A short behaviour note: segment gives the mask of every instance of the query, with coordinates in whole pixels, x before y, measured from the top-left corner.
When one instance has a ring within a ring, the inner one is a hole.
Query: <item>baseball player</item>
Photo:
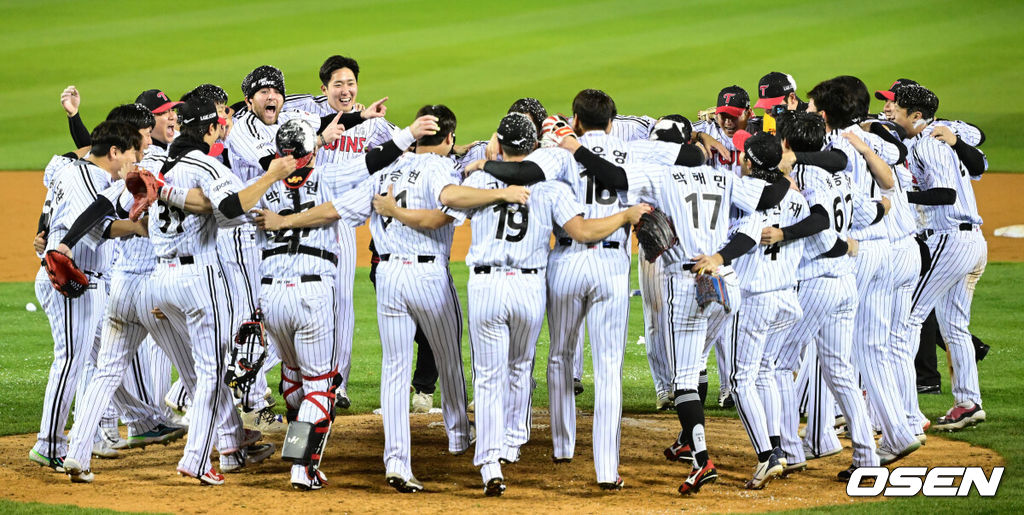
[[[273,185],[260,201],[261,211],[255,222],[263,228],[276,230],[266,239],[262,269],[261,305],[270,332],[282,350],[283,360],[282,383],[291,419],[299,422],[289,433],[286,443],[294,436],[300,438],[304,445],[290,445],[282,451],[285,458],[293,458],[292,483],[294,487],[306,490],[321,488],[327,482],[319,468],[319,457],[334,417],[334,393],[341,380],[337,367],[338,342],[334,334],[335,299],[333,275],[337,272],[338,241],[336,237],[336,217],[320,225],[301,228],[286,228],[286,216],[305,211],[322,204],[328,209],[331,201],[371,174],[390,164],[418,137],[437,131],[436,117],[426,116],[419,119],[394,142],[389,141],[375,151],[342,164],[328,163],[314,168],[302,166],[284,181]],[[311,126],[302,121],[292,120],[281,126],[277,137],[278,153],[289,153],[307,162],[312,161],[316,137]],[[317,402],[320,397],[326,398],[330,403]]]
[[[313,113],[282,108],[286,91],[283,74],[276,67],[264,65],[256,68],[241,82],[247,108],[235,114],[238,130],[231,131],[226,142],[232,171],[244,181],[248,181],[262,172],[275,157],[274,137],[279,124],[291,119],[304,119],[318,130],[317,144],[322,147],[328,142],[335,141],[346,127],[354,127],[367,118],[383,116],[383,99],[362,112],[340,113],[323,116]],[[228,256],[228,267],[235,272],[227,274],[237,283],[235,291],[244,292],[235,313],[235,320],[239,322],[249,317],[255,308],[259,257],[258,248],[255,242],[255,231],[251,225],[241,225],[218,236],[222,255]],[[249,417],[260,428],[282,431],[284,426],[263,397],[266,388],[262,374],[248,396]],[[343,248],[354,248],[354,232],[349,240],[344,238],[350,231],[342,231]],[[276,364],[276,359],[271,356],[264,365],[264,370],[268,370]],[[351,328],[341,327],[338,332],[351,332]]]
[[[729,363],[729,375],[722,380],[728,384],[740,417],[758,457],[758,463],[753,476],[745,485],[749,489],[761,489],[775,477],[781,475],[788,464],[780,448],[781,440],[777,415],[781,400],[774,386],[774,350],[802,314],[796,292],[796,271],[807,244],[815,247],[808,253],[821,254],[831,249],[838,237],[833,233],[820,231],[827,226],[827,213],[818,205],[813,219],[807,202],[799,192],[789,189],[780,205],[747,216],[760,217],[764,232],[773,233],[769,239],[761,238],[759,245],[736,260],[735,266],[742,292],[738,311],[723,334],[722,355]],[[739,131],[735,147],[742,149],[742,165],[746,174],[773,182],[782,174],[776,167],[782,158],[783,149],[777,138],[764,132],[752,137],[744,131]],[[768,409],[776,411],[773,422],[769,423]]]
[[[719,305],[705,309],[696,308],[694,270],[718,270],[726,279],[729,303],[738,303],[740,294],[735,283],[735,273],[725,264],[750,250],[760,238],[760,220],[751,216],[730,236],[727,222],[731,206],[750,213],[777,204],[784,196],[789,183],[784,179],[767,187],[764,182],[753,178],[738,179],[732,174],[706,166],[683,168],[630,165],[611,174],[599,169],[597,177],[601,182],[624,192],[627,201],[649,200],[671,217],[681,244],[668,249],[662,256],[667,283],[665,291],[669,296],[666,336],[671,335],[674,374],[675,406],[682,428],[679,439],[664,453],[673,460],[692,456],[693,468],[679,488],[681,494],[694,494],[704,485],[717,479],[717,472],[706,448],[702,403],[697,390],[704,345],[725,321],[728,306]]]
[[[36,276],[36,292],[38,300],[48,316],[54,341],[54,360],[50,368],[37,441],[29,453],[29,460],[62,472],[67,449],[67,441],[64,431],[76,385],[87,357],[92,353],[97,329],[106,300],[106,289],[102,282],[112,260],[112,246],[95,238],[92,245],[81,247],[75,259],[77,264],[94,282],[84,295],[74,299],[64,297],[51,285],[46,273],[42,271]],[[127,124],[116,122],[103,122],[91,134],[91,155],[86,159],[68,163],[64,158],[56,157],[44,177],[48,190],[43,212],[48,219],[44,225],[48,228],[46,250],[55,249],[78,217],[123,169],[133,165],[138,161],[142,139],[138,130]],[[112,234],[119,236],[129,233],[111,228]],[[90,449],[95,428],[89,435]]]
[[[191,341],[197,379],[190,415],[189,435],[184,454],[178,465],[178,473],[196,478],[203,484],[222,485],[225,478],[213,468],[209,456],[215,441],[220,452],[222,471],[256,461],[245,453],[249,440],[231,403],[230,394],[222,381],[228,351],[233,334],[230,291],[220,264],[216,244],[218,226],[245,223],[244,213],[251,209],[268,188],[294,171],[296,161],[290,157],[275,159],[268,166],[268,171],[246,187],[217,159],[207,155],[210,145],[223,138],[226,124],[212,101],[198,97],[181,106],[182,133],[169,150],[169,160],[162,170],[166,183],[173,188],[201,188],[213,207],[212,216],[185,212],[163,201],[156,202],[149,210],[149,231],[158,259],[150,284],[156,306],[174,326],[187,331]]]
[[[443,401],[442,411],[449,439],[449,453],[460,454],[469,448],[471,436],[466,407],[465,381],[461,361],[461,312],[447,266],[453,230],[450,217],[438,211],[444,200],[468,207],[487,204],[519,195],[515,190],[483,191],[458,186],[452,163],[447,157],[453,145],[456,121],[453,113],[442,104],[420,108],[417,117],[435,117],[437,129],[422,134],[417,141],[416,152],[408,154],[329,202],[285,218],[284,228],[299,228],[338,220],[354,228],[370,218],[371,232],[381,253],[381,263],[377,271],[378,315],[383,351],[381,382],[381,402],[385,435],[386,483],[402,493],[413,493],[424,488],[411,472],[407,387],[411,375],[412,355],[411,342],[417,327],[422,328],[437,358]],[[406,148],[414,142],[412,129],[402,131],[395,142],[398,148]],[[393,201],[385,207],[385,195]],[[375,207],[390,214],[383,216]]]
[[[932,123],[938,107],[938,98],[931,91],[919,86],[904,86],[895,91],[896,107],[893,111],[893,121],[907,132],[910,170],[921,191],[907,193],[909,202],[924,206],[928,226],[922,234],[926,239],[932,260],[929,272],[920,279],[914,293],[910,321],[912,333],[911,342],[919,341],[920,325],[933,306],[953,365],[953,393],[956,404],[932,426],[939,429],[956,430],[985,420],[986,414],[982,408],[974,350],[968,330],[973,289],[987,262],[987,245],[980,231],[981,218],[978,214],[970,177],[951,148],[922,133]]]
[[[597,242],[606,239],[626,224],[635,222],[650,207],[641,205],[600,218],[583,220],[585,209],[576,201],[570,189],[563,182],[543,181],[532,187],[529,199],[522,207],[506,204],[451,212],[459,219],[472,218],[473,241],[466,261],[472,273],[468,286],[474,383],[479,438],[473,463],[480,467],[486,496],[499,496],[506,489],[500,463],[519,461],[519,447],[527,440],[533,361],[536,340],[542,324],[545,301],[545,269],[549,266],[548,243],[554,224],[563,228],[562,236],[581,242]],[[536,129],[530,119],[518,112],[503,117],[497,133],[505,163],[476,161],[466,171],[491,170],[495,165],[522,162],[536,146]],[[475,173],[467,179],[466,186],[500,190],[505,184],[488,173]],[[600,486],[607,489],[620,489],[623,483],[615,467],[610,470],[612,477],[604,478],[605,466],[598,470]],[[562,374],[563,397],[571,399],[571,374]],[[564,338],[564,346],[571,350],[575,347],[576,337]],[[617,338],[619,348],[624,347],[624,330]],[[566,151],[551,149],[548,153],[569,155]],[[617,440],[618,427],[613,427],[610,437]],[[613,350],[607,366],[614,368]],[[607,398],[608,402],[622,402],[620,398]],[[628,291],[620,293],[628,300]]]

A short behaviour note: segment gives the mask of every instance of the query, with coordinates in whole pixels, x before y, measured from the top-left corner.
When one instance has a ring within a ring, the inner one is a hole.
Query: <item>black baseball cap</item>
[[[537,140],[537,136],[536,129],[532,121],[525,114],[514,112],[507,115],[502,119],[497,130],[497,138],[500,144],[524,153],[532,151]]]
[[[748,93],[738,85],[732,85],[721,90],[718,95],[717,102],[716,113],[724,113],[736,117],[741,116],[745,110],[749,110],[750,106],[750,101]]]
[[[761,78],[758,85],[759,99],[753,107],[767,109],[784,101],[786,96],[795,92],[797,86],[795,80],[791,75],[779,72],[771,72]]]
[[[144,106],[150,110],[154,114],[161,114],[183,103],[176,101],[171,101],[169,97],[162,91],[157,89],[151,89],[143,92],[136,98],[135,102]]]
[[[900,78],[893,82],[893,83],[888,90],[879,90],[874,93],[874,95],[878,100],[894,101],[896,89],[908,85],[919,85],[919,83],[913,80],[904,78]]]
[[[215,104],[212,100],[202,97],[193,97],[178,108],[178,113],[181,119],[180,123],[183,125],[206,124],[217,122],[222,123],[227,123],[219,118]]]
[[[756,169],[768,171],[777,168],[782,158],[782,148],[779,139],[767,132],[760,132],[753,135],[743,129],[734,133],[733,142],[736,148],[742,150],[751,161]]]

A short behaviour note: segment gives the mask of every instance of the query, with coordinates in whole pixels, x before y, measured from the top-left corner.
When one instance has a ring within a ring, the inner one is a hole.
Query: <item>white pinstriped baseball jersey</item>
[[[851,192],[855,194],[859,192],[868,195],[869,199],[877,200],[881,199],[881,189],[876,185],[864,157],[841,135],[846,132],[850,132],[856,135],[872,148],[886,163],[895,164],[899,156],[898,149],[890,143],[886,142],[876,135],[863,131],[858,125],[853,125],[844,129],[838,130],[833,130],[826,134],[826,148],[836,148],[847,154],[848,162],[844,172],[850,175],[851,185]],[[859,241],[882,239],[887,238],[886,228],[884,224],[875,224],[864,227],[853,226],[850,235]]]
[[[46,250],[56,249],[61,240],[80,215],[88,208],[101,192],[111,185],[111,176],[108,172],[86,160],[65,161],[53,159],[50,164],[55,166],[43,175],[50,179],[45,204],[50,209]],[[102,239],[103,224],[99,224],[73,248],[75,263],[83,270],[98,273],[107,272],[113,257],[113,246]]]
[[[681,266],[700,254],[710,255],[717,253],[726,242],[730,233],[730,209],[733,205],[745,212],[753,212],[766,182],[748,177],[738,178],[728,172],[703,165],[699,167],[670,167],[655,165],[635,165],[625,164],[625,169],[629,186],[628,191],[622,192],[626,205],[647,202],[662,210],[672,219],[679,242],[662,255],[666,269]],[[759,242],[762,227],[760,218],[750,217],[746,223],[734,229]]]
[[[290,110],[285,109],[280,112],[277,123],[270,125],[265,124],[259,117],[249,110],[241,111],[234,116],[234,125],[225,142],[231,165],[231,171],[246,183],[262,175],[265,171],[258,161],[267,156],[276,154],[276,134],[280,125],[292,119],[301,119],[307,121],[315,129],[320,126],[320,117],[306,111]]]
[[[953,205],[926,206],[922,207],[928,214],[928,229],[939,230],[955,229],[961,224],[967,223],[977,225],[982,224],[969,175],[952,148],[938,140],[926,136],[922,134],[910,140],[908,160],[911,173],[920,189],[925,190],[936,188],[949,188],[956,191],[956,199]]]
[[[797,283],[797,270],[807,245],[814,247],[809,252],[823,253],[828,251],[835,241],[834,232],[830,242],[826,242],[821,232],[806,238],[784,241],[770,245],[758,244],[750,251],[734,261],[733,266],[739,277],[739,282],[744,292],[761,293],[795,287]],[[806,200],[799,192],[789,189],[780,204],[765,211],[759,211],[745,216],[761,217],[759,224],[765,227],[786,227],[805,219],[809,214],[809,207]],[[744,220],[736,220],[742,225]]]
[[[352,128],[348,128],[337,141],[321,148],[316,157],[316,165],[320,166],[326,163],[340,163],[357,157],[371,149],[381,145],[392,139],[399,128],[384,118],[371,118]],[[306,94],[287,95],[283,107],[285,109],[296,109],[313,113],[321,117],[330,115],[334,115],[338,112],[330,106],[325,95],[314,96]]]
[[[909,204],[906,194],[913,184],[913,178],[905,164],[901,163],[893,167],[894,178],[896,183],[893,189],[882,193],[890,199],[891,205],[889,212],[883,219],[886,225],[890,242],[897,242],[904,238],[911,236],[919,232],[917,209]]]
[[[451,209],[446,211],[460,222],[471,217],[472,242],[466,260],[467,266],[494,266],[524,269],[546,269],[550,247],[550,236],[554,225],[561,226],[577,215],[582,215],[585,209],[574,200],[568,185],[558,181],[543,181],[530,187],[531,195],[526,205],[498,203],[471,210],[459,210]],[[470,176],[463,185],[483,189],[499,189],[508,186],[485,172],[477,172]]]
[[[260,199],[257,206],[284,215],[305,211],[325,202],[330,201],[368,176],[364,159],[353,159],[343,165],[329,164],[315,167],[305,180],[290,187],[285,181],[279,181],[272,185]],[[286,230],[270,232],[258,231],[260,246],[266,250],[291,247],[297,249],[301,246],[327,251],[338,258],[341,250],[338,237],[338,228],[336,222],[324,226],[293,230]],[[307,274],[311,274],[334,277],[338,270],[337,265],[326,259],[301,253],[286,253],[263,258],[260,268],[260,275],[274,277],[291,277]]]
[[[829,212],[829,228],[822,232],[846,239],[853,214],[852,197],[849,191],[848,178],[845,174],[831,174],[816,166],[799,164],[794,166],[792,175],[801,191],[809,206],[819,205]],[[822,252],[816,245],[805,245],[804,251],[798,270],[798,280],[804,280],[820,276],[831,277],[840,277],[853,272],[853,261],[845,255],[834,258],[821,257]],[[835,242],[834,238],[831,242],[823,242],[829,246],[824,251],[828,251]]]
[[[723,145],[731,152],[726,156],[719,155],[715,150],[707,163],[717,169],[726,169],[731,171],[738,176],[742,176],[742,162],[740,158],[741,151],[737,149],[733,143],[732,138],[726,135],[723,129],[714,121],[701,121],[693,125],[693,131],[706,133]]]
[[[228,220],[219,210],[219,204],[228,196],[241,190],[243,186],[239,179],[218,160],[207,155],[198,150],[192,150],[183,156],[164,176],[165,183],[177,188],[200,188],[213,205],[213,216],[193,214],[159,201],[149,208],[149,233],[157,257],[164,258],[195,255],[215,252],[217,227],[239,225],[246,222],[245,215]]]
[[[969,123],[959,120],[936,119],[920,133],[924,136],[928,136],[932,133],[936,126],[944,126],[948,127],[967,144],[976,147],[982,142],[982,133],[977,127]]]
[[[647,140],[657,121],[657,120],[648,116],[617,115],[613,118],[610,135],[625,141]]]
[[[410,209],[441,209],[439,198],[442,189],[449,184],[457,184],[451,160],[433,153],[406,153],[396,161],[333,200],[334,207],[341,216],[342,223],[357,227],[370,217],[370,229],[379,255],[389,254],[449,256],[454,229],[450,223],[437,229],[420,231],[406,226],[400,222],[389,217],[382,217],[371,208],[374,194],[387,192],[389,185],[394,185],[393,192],[397,204]]]
[[[450,155],[449,157],[455,164],[456,171],[461,178],[464,174],[464,170],[467,165],[477,160],[486,158],[485,152],[487,144],[487,141],[480,141],[471,145],[467,150],[466,154],[461,157]],[[502,160],[500,153],[494,160]]]

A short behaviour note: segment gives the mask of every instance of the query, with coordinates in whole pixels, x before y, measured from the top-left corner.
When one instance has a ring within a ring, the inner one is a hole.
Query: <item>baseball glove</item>
[[[157,180],[148,170],[142,169],[136,167],[127,174],[125,178],[125,187],[134,196],[134,204],[129,213],[129,219],[134,222],[138,220],[158,198],[159,185]]]
[[[636,225],[636,234],[640,245],[643,249],[645,258],[649,262],[653,263],[663,252],[672,247],[679,241],[671,219],[662,211],[655,208],[651,212],[643,214],[640,220]]]
[[[711,107],[706,109],[698,111],[698,117],[697,115],[699,121],[710,121],[715,120],[716,113],[717,107]]]
[[[225,377],[225,383],[231,388],[247,389],[255,380],[266,358],[266,339],[262,311],[258,308],[253,314],[250,319],[242,323],[235,337],[228,368]]]
[[[567,120],[559,115],[552,115],[545,119],[542,124],[541,146],[546,148],[558,146],[565,137],[574,134],[572,127],[569,125]]]
[[[66,297],[73,299],[81,296],[89,288],[89,281],[86,275],[78,268],[73,259],[55,250],[48,250],[44,256],[43,265],[46,270],[52,284],[56,290]]]
[[[728,296],[728,292],[724,281],[722,277],[716,273],[698,273],[695,278],[696,288],[696,300],[699,306],[702,310],[712,303],[716,302],[722,305],[725,309],[727,313],[731,311]]]

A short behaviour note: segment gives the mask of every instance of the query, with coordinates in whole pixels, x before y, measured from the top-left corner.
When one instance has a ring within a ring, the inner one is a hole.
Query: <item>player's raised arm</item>
[[[895,185],[895,177],[889,165],[871,149],[872,148],[853,132],[845,132],[842,135],[864,158],[873,177],[878,186],[886,190],[892,189]]]

